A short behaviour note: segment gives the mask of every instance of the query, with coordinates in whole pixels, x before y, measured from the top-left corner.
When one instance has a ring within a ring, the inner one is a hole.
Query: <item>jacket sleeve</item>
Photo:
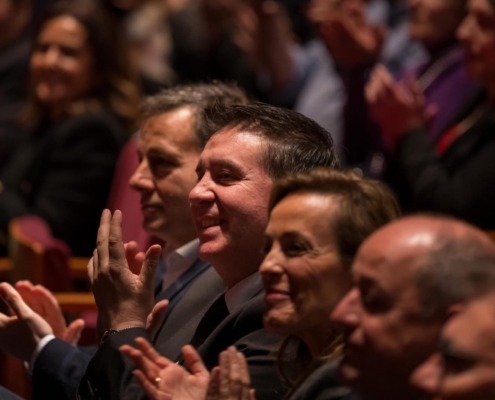
[[[33,400],[52,399],[74,399],[76,395],[78,385],[80,380],[84,373],[91,358],[91,355],[59,339],[53,339],[45,346],[36,359],[33,372],[32,382],[33,386],[32,391],[32,396]]]
[[[126,386],[124,379],[126,375],[126,371],[132,371],[132,362],[128,360],[120,353],[119,348],[125,344],[134,346],[134,340],[138,337],[143,337],[152,342],[145,328],[130,328],[117,333],[109,337],[98,350],[89,363],[88,367],[79,385],[78,394],[78,399],[118,400],[122,398],[121,393],[121,388]]]

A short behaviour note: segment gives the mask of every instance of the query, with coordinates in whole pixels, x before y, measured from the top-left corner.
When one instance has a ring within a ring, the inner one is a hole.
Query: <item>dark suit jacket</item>
[[[94,235],[98,228],[101,211],[105,207],[117,157],[127,136],[116,117],[106,112],[98,112],[69,117],[54,125],[45,125],[39,128],[12,158],[0,177],[3,187],[0,193],[0,229],[7,233],[9,221],[13,218],[28,214],[36,214],[48,222],[54,236],[67,242],[75,255],[91,255],[94,248]]]
[[[483,229],[490,230],[495,229],[495,214],[493,206],[495,194],[495,108],[492,106],[473,126],[455,140],[441,156],[437,155],[432,141],[424,130],[418,129],[407,133],[400,139],[395,157],[390,165],[388,176],[389,182],[399,195],[403,207],[415,211],[429,211],[449,214],[469,222]]]
[[[282,399],[287,390],[282,384],[275,366],[274,350],[276,345],[280,340],[279,336],[270,334],[263,329],[264,295],[260,287],[257,295],[222,321],[197,349],[209,370],[217,364],[219,353],[232,344],[245,354],[251,375],[252,385],[256,390],[258,400]],[[132,344],[135,338],[141,336],[151,340],[144,329],[127,329],[112,336],[104,343],[90,363],[79,389],[80,399],[134,399],[143,397],[143,393],[132,378],[132,365],[128,362],[124,371],[114,367],[122,362],[118,348],[124,344]],[[206,274],[195,282],[201,290],[191,289],[184,297],[180,305],[181,311],[178,306],[170,316],[161,332],[155,339],[155,346],[163,354],[172,359],[179,354],[182,346],[189,343],[202,316],[215,299],[212,298],[207,307],[203,306],[200,313],[195,313],[189,302],[196,301],[197,296],[204,296],[202,291],[209,287],[202,282]],[[171,332],[166,329],[169,324],[176,323],[179,328],[177,332]],[[182,361],[180,356],[175,360]],[[192,310],[193,314],[187,312]]]
[[[338,376],[338,365],[340,360],[336,360],[321,366],[310,374],[302,384],[295,391],[290,398],[290,400],[345,400],[350,399],[351,390],[340,383]]]
[[[32,381],[33,385],[32,396],[33,400],[56,399],[75,399],[78,385],[92,357],[96,352],[97,348],[76,348],[59,339],[54,339],[45,346],[38,356],[34,365]],[[173,311],[176,306],[180,308],[181,304],[180,300],[191,287],[196,279],[202,274],[213,276],[213,280],[218,281],[219,277],[209,265],[198,258],[195,263],[177,279],[175,283],[157,296],[156,300],[169,299],[169,305],[167,311],[172,317],[172,324],[164,323],[165,331],[169,333],[176,329],[175,319]],[[212,281],[212,297],[224,290],[223,280],[220,285],[216,286]],[[201,310],[202,303],[192,303],[188,305]],[[202,300],[209,304],[210,298]]]

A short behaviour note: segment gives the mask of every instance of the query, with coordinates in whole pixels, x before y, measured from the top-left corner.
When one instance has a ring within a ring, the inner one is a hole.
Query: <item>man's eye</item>
[[[306,252],[307,248],[303,243],[299,242],[290,242],[285,245],[284,248],[285,253],[290,256],[297,256]]]
[[[371,314],[385,312],[389,308],[389,304],[385,299],[380,296],[376,295],[366,292],[361,292],[360,296],[363,307],[366,310]]]
[[[262,254],[266,255],[271,251],[272,245],[272,241],[268,239],[266,239],[263,245],[262,250]]]

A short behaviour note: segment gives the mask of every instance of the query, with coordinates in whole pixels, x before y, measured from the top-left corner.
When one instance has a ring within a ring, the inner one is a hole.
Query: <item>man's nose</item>
[[[429,395],[434,395],[438,392],[443,371],[442,359],[441,354],[435,353],[422,364],[412,373],[411,380],[411,384]]]
[[[129,185],[135,190],[138,191],[149,190],[153,190],[154,186],[154,182],[153,181],[151,172],[147,161],[143,159],[137,168],[134,172],[129,181]]]
[[[204,174],[203,176],[192,189],[189,195],[189,199],[192,206],[197,206],[203,202],[213,202],[215,198],[214,189],[214,183],[211,179],[208,174]]]
[[[337,305],[333,311],[330,316],[331,321],[335,322],[344,326],[351,327],[355,327],[359,324],[360,320],[361,309],[360,305],[359,292],[357,288],[352,288],[341,300]]]

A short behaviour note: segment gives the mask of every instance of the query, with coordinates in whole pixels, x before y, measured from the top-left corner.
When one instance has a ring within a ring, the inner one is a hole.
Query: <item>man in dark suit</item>
[[[99,310],[99,325],[106,330],[100,348],[90,363],[80,386],[80,398],[115,399],[135,398],[140,389],[132,382],[131,365],[123,376],[113,365],[120,358],[119,349],[123,344],[133,344],[135,337],[144,336],[163,354],[179,353],[181,345],[189,343],[196,347],[208,368],[215,366],[219,352],[230,345],[234,345],[245,354],[258,400],[283,398],[285,389],[277,376],[272,350],[280,338],[264,331],[262,323],[264,296],[257,271],[263,257],[262,248],[268,216],[268,206],[273,180],[295,171],[303,171],[319,166],[338,167],[331,137],[325,130],[309,119],[295,112],[261,104],[244,106],[220,107],[208,112],[209,124],[216,126],[216,132],[208,141],[196,168],[198,182],[190,194],[191,211],[200,242],[199,251],[200,258],[211,263],[227,287],[226,292],[209,304],[193,332],[192,337],[173,340],[163,340],[166,330],[166,325],[153,340],[145,329],[146,317],[151,310],[152,277],[159,259],[160,247],[152,246],[147,252],[139,275],[133,274],[126,263],[124,245],[121,240],[121,213],[117,210],[113,215],[107,210],[103,213],[93,260],[93,289]],[[189,314],[176,315],[183,325],[189,322]],[[181,305],[195,293],[190,289]],[[176,360],[182,362],[180,355]]]
[[[209,131],[203,121],[203,110],[208,106],[218,102],[225,104],[244,103],[246,99],[242,91],[232,86],[217,84],[182,86],[170,89],[148,99],[145,104],[145,119],[140,134],[138,148],[140,163],[130,180],[131,186],[141,194],[141,202],[144,219],[143,224],[147,232],[159,238],[165,242],[161,259],[161,273],[157,275],[154,289],[156,303],[167,298],[168,306],[162,321],[167,320],[188,290],[199,291],[193,284],[202,274],[206,275],[202,281],[206,288],[187,304],[192,315],[224,290],[224,283],[207,262],[200,260],[197,255],[199,244],[190,214],[188,195],[196,180],[195,168]],[[17,346],[23,346],[21,358],[30,363],[33,381],[33,399],[58,398],[74,398],[78,384],[95,349],[79,349],[54,336],[51,327],[46,324],[39,326],[43,321],[38,318],[36,338],[32,344],[19,339]],[[0,326],[0,346],[9,352],[16,352],[16,346],[1,339],[1,334],[8,329],[6,323]],[[137,253],[136,244],[127,244],[127,256],[139,261],[143,255]],[[170,327],[166,332],[173,332],[176,328]],[[175,324],[173,316],[170,323]]]

